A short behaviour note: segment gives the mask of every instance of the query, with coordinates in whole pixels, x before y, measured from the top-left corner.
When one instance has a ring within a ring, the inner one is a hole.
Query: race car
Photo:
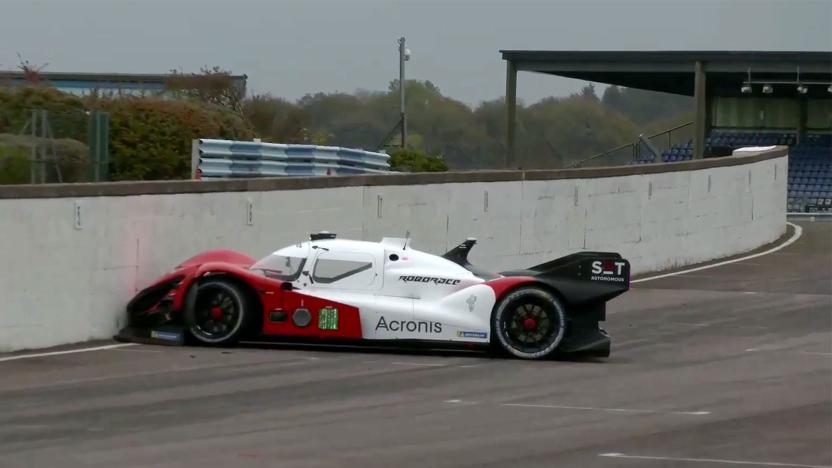
[[[558,353],[583,353],[605,357],[610,355],[610,336],[598,325],[606,316],[606,302],[629,289],[630,265],[620,254],[605,252],[579,252],[526,269],[492,274],[469,263],[467,256],[477,241],[469,238],[441,256],[413,249],[408,238],[384,238],[379,242],[340,239],[332,232],[310,234],[309,240],[277,250],[259,261],[233,250],[210,250],[188,259],[135,296],[126,306],[128,325],[115,337],[120,340],[169,344],[187,343],[226,346],[245,340],[272,338],[279,341],[309,341],[317,343],[343,343],[479,347],[499,350],[522,359],[540,359]]]

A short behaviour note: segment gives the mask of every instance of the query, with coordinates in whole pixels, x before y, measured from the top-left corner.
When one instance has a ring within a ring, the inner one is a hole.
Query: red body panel
[[[198,278],[204,275],[221,273],[230,275],[244,282],[256,292],[262,305],[262,333],[266,335],[292,337],[362,339],[359,311],[355,307],[295,291],[282,290],[283,282],[265,277],[244,267],[221,262],[210,262],[199,266],[194,277]],[[319,329],[319,318],[320,310],[325,307],[333,307],[337,309],[338,320],[337,329]],[[313,318],[308,325],[303,327],[295,325],[292,316],[298,308],[306,308]],[[286,313],[286,320],[278,322],[270,322],[270,312],[282,310]]]
[[[157,305],[148,310],[150,314],[165,311],[159,305],[163,302],[168,303],[171,311],[182,312],[186,294],[196,280],[206,275],[227,275],[243,282],[255,292],[262,305],[262,310],[258,311],[262,317],[262,325],[261,333],[265,335],[291,337],[362,339],[360,316],[358,308],[294,291],[289,291],[282,289],[283,282],[263,276],[248,269],[254,262],[250,257],[233,251],[225,250],[216,250],[203,253],[186,260],[175,271],[165,275],[153,283],[149,288],[171,282],[175,279],[181,277],[178,286],[173,287]],[[319,311],[326,306],[337,309],[337,327],[333,329],[319,329]],[[300,308],[308,309],[312,319],[306,327],[298,327],[292,320],[293,313]],[[270,321],[270,312],[281,310],[286,313],[285,321],[275,322]]]
[[[362,339],[362,335],[359,309],[355,307],[295,291],[279,291],[282,302],[279,308],[286,312],[286,320],[281,322],[273,322],[269,320],[269,312],[279,307],[264,307],[263,333],[267,335],[293,337],[324,338]],[[326,307],[332,307],[337,309],[338,322],[335,330],[323,330],[319,328],[319,318],[320,310]],[[292,317],[297,309],[307,309],[313,318],[307,327],[299,327],[294,324]]]
[[[219,250],[212,250],[201,253],[190,258],[181,263],[177,268],[183,268],[193,266],[197,266],[211,262],[220,262],[244,267],[248,267],[254,264],[255,260],[244,254],[231,250],[217,249]]]
[[[519,286],[526,284],[536,283],[538,282],[535,278],[528,276],[511,276],[507,277],[502,277],[482,283],[494,289],[496,300],[499,301],[507,291],[511,290]]]
[[[229,250],[212,250],[201,253],[186,260],[176,267],[174,271],[163,276],[147,287],[149,288],[169,282],[178,277],[183,277],[177,287],[172,289],[164,298],[170,302],[170,310],[181,310],[184,305],[185,294],[195,278],[202,275],[206,271],[203,267],[207,265],[213,265],[218,271],[241,272],[252,274],[246,268],[254,263],[253,259],[241,253]]]
[[[150,314],[163,311],[159,306],[162,302],[170,302],[170,310],[178,310],[182,308],[184,299],[184,294],[189,286],[192,282],[196,269],[195,265],[184,268],[180,268],[163,276],[144,289],[151,289],[172,281],[176,278],[182,278],[179,282],[179,286],[173,288],[154,306],[146,311]]]

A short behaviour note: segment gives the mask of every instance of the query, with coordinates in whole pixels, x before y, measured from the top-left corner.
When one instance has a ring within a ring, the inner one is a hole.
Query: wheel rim
[[[525,354],[533,354],[543,352],[552,345],[559,337],[561,325],[559,317],[555,310],[549,305],[536,301],[526,300],[521,303],[512,304],[501,317],[501,326],[505,340],[514,349]]]
[[[194,309],[194,316],[193,331],[201,336],[210,340],[216,340],[221,339],[233,333],[240,318],[241,308],[236,297],[227,289],[216,286],[212,286],[199,293]]]

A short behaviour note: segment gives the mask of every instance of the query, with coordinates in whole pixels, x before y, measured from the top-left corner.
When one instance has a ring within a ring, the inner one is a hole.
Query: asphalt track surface
[[[252,347],[228,350],[137,345],[114,349],[0,361],[0,467],[169,467],[188,466],[211,467],[637,467],[832,466],[832,222],[803,222],[803,236],[794,244],[769,255],[693,273],[636,284],[631,292],[611,302],[607,326],[614,339],[613,356],[606,360],[528,362],[465,354]]]

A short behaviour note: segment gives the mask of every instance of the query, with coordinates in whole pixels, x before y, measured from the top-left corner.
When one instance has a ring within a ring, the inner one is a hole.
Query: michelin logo
[[[487,333],[485,332],[462,331],[457,331],[456,336],[460,338],[470,338],[487,339]]]
[[[180,333],[174,332],[151,330],[151,338],[156,339],[175,342],[181,342],[183,339],[183,335]]]

